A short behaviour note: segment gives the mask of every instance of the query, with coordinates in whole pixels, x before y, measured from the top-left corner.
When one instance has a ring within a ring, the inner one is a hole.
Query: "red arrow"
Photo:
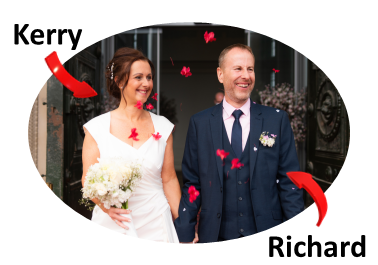
[[[85,82],[80,82],[68,73],[60,62],[56,52],[55,51],[45,58],[45,60],[49,68],[52,72],[55,77],[67,88],[74,93],[73,96],[79,98],[86,98],[96,96],[97,94],[95,90]]]
[[[319,217],[317,225],[319,227],[326,214],[328,206],[327,205],[327,201],[324,193],[320,187],[313,179],[311,174],[303,172],[287,172],[287,174],[290,179],[298,188],[302,188],[302,187],[308,192],[315,202],[318,209],[319,215]]]

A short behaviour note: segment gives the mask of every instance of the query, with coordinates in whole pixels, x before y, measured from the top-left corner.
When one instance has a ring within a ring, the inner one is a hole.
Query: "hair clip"
[[[111,80],[113,80],[113,72],[114,62],[113,62],[110,69],[111,73]]]

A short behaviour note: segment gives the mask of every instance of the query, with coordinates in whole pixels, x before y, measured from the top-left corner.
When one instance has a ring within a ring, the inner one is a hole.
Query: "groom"
[[[302,193],[287,177],[286,172],[300,171],[292,131],[287,113],[281,110],[256,104],[250,101],[250,96],[255,83],[254,56],[250,47],[240,44],[235,44],[224,49],[219,56],[219,65],[217,72],[219,82],[224,84],[225,97],[221,103],[192,116],[189,125],[182,165],[183,181],[184,185],[179,210],[179,216],[174,222],[180,242],[197,242],[195,231],[197,213],[201,207],[198,235],[200,243],[214,242],[234,239],[255,234],[280,224],[301,212],[304,208]],[[199,196],[190,203],[188,190],[193,185],[199,192]],[[259,136],[266,132],[265,138]],[[230,154],[222,156],[223,151]]]

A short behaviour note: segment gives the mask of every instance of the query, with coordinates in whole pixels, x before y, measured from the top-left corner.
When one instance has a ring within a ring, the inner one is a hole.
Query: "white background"
[[[229,1],[225,2],[189,1],[94,1],[7,1],[7,8],[2,2],[1,13],[1,83],[1,170],[1,189],[0,260],[2,264],[67,264],[71,261],[75,264],[164,264],[268,264],[272,263],[293,264],[314,264],[318,263],[329,264],[339,261],[352,261],[372,265],[378,256],[377,230],[376,225],[377,163],[377,91],[376,75],[377,69],[377,29],[376,8],[371,1],[344,1],[337,4],[330,1],[271,1]],[[245,28],[268,36],[283,42],[306,56],[325,72],[338,89],[347,108],[350,122],[350,143],[348,157],[338,177],[326,194],[329,206],[327,214],[321,226],[317,228],[318,212],[314,204],[300,215],[277,227],[247,238],[220,243],[189,245],[164,244],[129,238],[94,224],[77,214],[63,203],[46,187],[33,164],[28,143],[28,120],[34,100],[51,73],[43,59],[52,52],[56,51],[62,63],[86,47],[102,39],[129,29],[156,24],[194,21],[221,24]],[[301,258],[268,258],[268,236],[279,236],[286,240],[287,234],[292,236],[291,242],[306,241],[308,234],[323,244],[328,241],[340,242],[361,240],[361,235],[366,235],[366,258],[353,258],[348,248],[346,258],[337,258]],[[79,28],[83,30],[77,49],[73,52],[68,34],[64,36],[63,45],[57,45],[57,36],[53,34],[52,45],[14,45],[14,27],[16,23],[22,25],[26,23],[30,24],[25,36],[35,29],[72,29],[75,34]]]

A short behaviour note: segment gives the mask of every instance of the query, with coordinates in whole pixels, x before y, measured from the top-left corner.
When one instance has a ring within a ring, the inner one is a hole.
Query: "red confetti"
[[[211,188],[211,181],[209,181],[210,185]]]
[[[194,186],[190,186],[188,190],[189,195],[190,195],[189,200],[192,204],[196,199],[198,195],[199,197],[199,190],[198,192]]]
[[[180,73],[182,73],[180,74],[186,77],[188,77],[192,75],[191,71],[190,73],[190,69],[191,68],[187,67],[184,66]]]
[[[229,154],[229,152],[226,152],[223,150],[218,149],[217,152],[217,156],[221,156],[220,157],[222,160],[228,156]]]
[[[133,106],[139,109],[142,109],[143,103],[142,105],[141,101],[137,101],[137,104]]]
[[[131,138],[135,141],[139,141],[140,140],[136,138],[138,135],[137,131],[136,133],[136,128],[132,128],[131,131],[131,135],[127,138]]]
[[[146,104],[146,108],[150,110],[152,110],[154,108],[152,104],[150,102],[147,106]]]
[[[172,58],[170,57],[173,67],[174,65]]]
[[[249,182],[249,177],[245,183],[244,181],[245,184]]]
[[[158,131],[156,134],[157,135],[153,134],[151,135],[153,136],[155,140],[159,140],[162,136],[161,134],[160,136]]]
[[[225,90],[221,88],[217,88],[220,89],[222,91],[223,91]]]
[[[277,73],[281,70],[276,70],[275,68],[271,69],[276,73]]]
[[[153,97],[152,95],[152,99],[156,100],[157,102],[157,95],[159,94],[155,93]]]
[[[238,168],[239,168],[245,165],[241,163],[239,163],[239,159],[237,158],[235,158],[231,161],[232,165],[231,169]]]
[[[214,33],[212,32],[208,33],[207,30],[204,35],[204,40],[205,38],[206,43],[214,41],[216,41],[216,38],[214,38]]]

